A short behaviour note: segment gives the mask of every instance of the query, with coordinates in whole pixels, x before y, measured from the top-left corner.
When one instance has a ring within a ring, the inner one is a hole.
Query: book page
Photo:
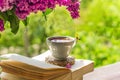
[[[0,56],[2,58],[4,58],[9,59],[21,62],[34,66],[42,68],[64,68],[59,66],[58,66],[47,63],[45,61],[41,61],[27,57],[17,54],[7,54]]]

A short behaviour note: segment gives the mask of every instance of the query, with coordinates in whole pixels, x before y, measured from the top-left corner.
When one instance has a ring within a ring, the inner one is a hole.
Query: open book
[[[22,77],[29,80],[51,80],[55,78],[63,75],[69,73],[71,73],[71,70],[67,69],[68,68],[61,67],[54,65],[46,63],[47,62],[37,60],[33,58],[34,59],[30,58],[16,54],[9,54],[1,56],[3,58],[8,58],[4,60],[1,60],[0,63],[1,68],[2,66],[2,71],[5,72],[13,74],[17,76]]]

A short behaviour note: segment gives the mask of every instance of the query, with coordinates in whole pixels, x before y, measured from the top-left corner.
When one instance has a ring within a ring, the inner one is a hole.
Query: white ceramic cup
[[[71,51],[71,50],[75,44],[76,40],[75,38],[67,36],[54,36],[52,37],[48,37],[47,39],[47,43],[51,52],[53,57],[58,60],[66,60],[69,55]]]

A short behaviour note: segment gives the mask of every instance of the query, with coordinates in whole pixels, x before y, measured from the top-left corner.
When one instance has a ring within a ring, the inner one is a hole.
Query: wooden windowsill
[[[97,68],[92,72],[85,75],[83,80],[120,80],[120,62],[116,62],[118,63],[112,64],[98,68]]]

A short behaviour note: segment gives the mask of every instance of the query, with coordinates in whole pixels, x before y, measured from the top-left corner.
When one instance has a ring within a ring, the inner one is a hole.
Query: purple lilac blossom
[[[16,14],[19,18],[25,20],[23,19],[27,19],[26,18],[31,12],[35,12],[35,13],[40,10],[41,11],[45,11],[47,7],[47,3],[49,2],[45,2],[49,0],[34,0],[36,1],[32,0],[16,0]],[[50,7],[51,7],[51,6],[50,5]]]
[[[37,10],[44,11],[48,8],[47,7],[48,0],[39,0],[38,5],[37,3],[37,7],[39,4],[39,8],[38,6]],[[36,6],[36,5],[35,4],[35,6]]]
[[[43,11],[42,12],[46,11],[47,8],[53,9],[57,6],[56,5],[62,6],[66,6],[67,9],[70,13],[73,19],[76,18],[77,18],[81,15],[79,15],[79,10],[80,2],[77,0],[0,0],[0,12],[3,12],[13,9],[13,7],[15,8],[15,12],[19,19],[25,20],[28,15],[33,12],[35,13],[39,11]],[[3,31],[4,29],[4,24],[3,20],[0,19],[0,31]],[[70,67],[69,65],[68,67]]]
[[[8,11],[6,10],[11,10],[13,7],[13,3],[14,5],[15,0],[0,0],[0,11],[3,12]]]
[[[28,0],[16,0],[16,15],[21,19],[26,19],[26,17],[30,14],[29,9],[30,11],[29,7],[29,3]]]
[[[78,18],[79,16],[79,5],[80,5],[78,0],[0,0],[0,12],[4,12],[8,10],[10,10],[14,7],[12,6],[15,5],[15,12],[19,19],[24,19],[22,20],[26,19],[27,16],[32,12],[36,13],[37,11],[41,11],[43,12],[48,8],[54,9],[56,6],[57,5],[62,6],[66,6],[68,11],[69,11],[73,19],[74,18]]]
[[[47,7],[53,9],[54,9],[56,4],[55,1],[56,0],[48,0],[48,2]]]
[[[71,2],[73,3],[69,4],[67,8],[70,13],[73,19],[74,18],[78,18],[80,16],[79,13],[79,9],[80,3],[78,2]]]
[[[76,18],[77,18],[81,15],[79,15],[79,10],[80,2],[77,0],[56,0],[59,5],[62,6],[62,5],[67,7],[67,9],[70,13],[73,19]]]
[[[2,19],[0,19],[0,31],[3,31],[4,29],[4,23]]]
[[[69,0],[16,0],[16,14],[19,18],[24,20],[24,18],[25,20],[27,16],[32,12],[36,13],[38,11],[42,11],[43,12],[48,8],[54,9],[57,4],[60,6],[66,6],[68,11],[69,11],[73,19],[74,18],[78,18],[79,16],[79,5],[80,5],[78,1],[79,0],[71,0],[73,1]]]
[[[3,0],[0,0],[0,8],[2,6],[3,2]]]
[[[29,0],[29,2],[34,4],[38,2],[40,0]]]
[[[66,66],[67,69],[68,67],[68,69],[72,67],[70,63],[69,62]]]

